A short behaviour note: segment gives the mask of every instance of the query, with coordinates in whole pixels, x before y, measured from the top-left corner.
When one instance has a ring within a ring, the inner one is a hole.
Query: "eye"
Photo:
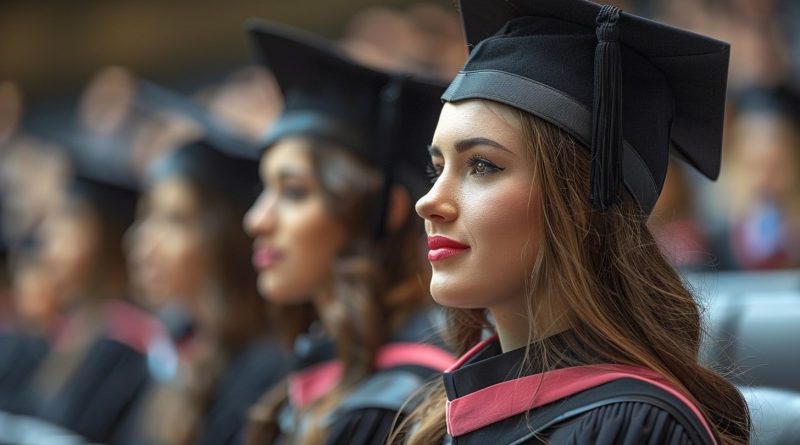
[[[426,168],[427,175],[431,183],[431,184],[435,183],[442,173],[443,167],[435,165],[431,162],[429,162]]]
[[[478,177],[487,175],[495,173],[505,169],[499,167],[487,160],[478,156],[472,156],[468,161],[468,165],[470,168],[470,174]]]
[[[289,184],[285,184],[281,191],[282,196],[288,200],[293,201],[301,201],[310,193],[307,187],[301,185]]]

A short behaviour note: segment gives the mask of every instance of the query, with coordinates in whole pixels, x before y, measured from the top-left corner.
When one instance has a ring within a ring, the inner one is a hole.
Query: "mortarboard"
[[[391,73],[369,68],[354,61],[335,45],[324,39],[283,25],[261,21],[249,21],[246,27],[253,45],[254,57],[272,72],[284,97],[284,110],[265,136],[264,146],[268,146],[287,136],[308,136],[330,142],[349,150],[384,174],[384,191],[373,226],[374,232],[381,234],[388,192],[392,184],[399,183],[406,186],[414,199],[424,194],[428,186],[425,173],[429,158],[425,148],[430,142],[441,108],[440,96],[444,89],[444,83],[437,80],[414,77],[401,73]]]
[[[254,156],[255,150],[247,151],[238,150],[238,145],[228,147],[215,140],[206,138],[187,143],[156,158],[148,168],[148,180],[155,181],[174,176],[183,176],[245,209],[249,207],[257,197],[261,187],[258,165],[258,159]]]
[[[618,202],[621,183],[631,193],[645,214],[650,213],[662,188],[670,151],[713,180],[719,173],[729,51],[729,44],[623,12],[615,7],[581,0],[459,0],[460,11],[471,56],[442,97],[449,102],[471,99],[486,99],[506,104],[533,114],[561,128],[592,151],[591,200],[594,208],[604,210]]]

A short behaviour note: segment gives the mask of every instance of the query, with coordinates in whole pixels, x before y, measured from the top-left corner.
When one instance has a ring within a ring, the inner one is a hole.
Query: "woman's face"
[[[254,238],[253,253],[253,264],[258,274],[258,289],[264,297],[278,304],[297,304],[310,301],[316,292],[324,286],[330,274],[333,259],[345,245],[347,237],[346,228],[326,207],[324,190],[316,178],[306,140],[298,138],[286,138],[275,145],[262,157],[260,169],[264,190],[244,218],[245,231]]]
[[[100,224],[88,202],[64,193],[55,206],[45,217],[39,229],[39,238],[41,242],[41,258],[44,269],[49,270],[53,286],[58,292],[62,307],[68,305],[76,298],[87,292],[93,278],[101,246]]]
[[[416,203],[417,213],[424,218],[430,251],[429,256],[433,271],[430,290],[435,300],[445,306],[459,308],[519,308],[524,300],[526,278],[530,275],[538,248],[538,191],[532,187],[533,176],[519,119],[511,110],[485,101],[466,101],[457,104],[445,103],[430,149],[434,169],[437,177],[430,191]]]
[[[128,235],[128,256],[133,284],[150,307],[158,308],[176,297],[191,308],[199,297],[210,278],[212,253],[204,228],[200,204],[190,182],[180,176],[157,181],[140,203],[136,221]]]

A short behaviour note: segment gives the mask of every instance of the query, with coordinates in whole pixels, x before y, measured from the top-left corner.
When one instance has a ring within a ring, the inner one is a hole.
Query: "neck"
[[[551,307],[532,308],[535,314],[528,313],[523,297],[516,300],[517,304],[488,308],[494,320],[502,352],[511,351],[570,329],[571,325],[563,310],[555,310]],[[532,298],[533,302],[550,300],[550,299]]]

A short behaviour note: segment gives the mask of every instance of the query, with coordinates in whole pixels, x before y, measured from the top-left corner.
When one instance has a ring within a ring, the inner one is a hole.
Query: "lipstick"
[[[467,251],[471,247],[446,237],[437,235],[428,237],[427,242],[429,250],[428,257],[430,262],[440,261]]]
[[[254,250],[252,257],[253,266],[257,269],[262,269],[269,268],[282,259],[282,254],[277,250],[267,247],[259,247]]]

